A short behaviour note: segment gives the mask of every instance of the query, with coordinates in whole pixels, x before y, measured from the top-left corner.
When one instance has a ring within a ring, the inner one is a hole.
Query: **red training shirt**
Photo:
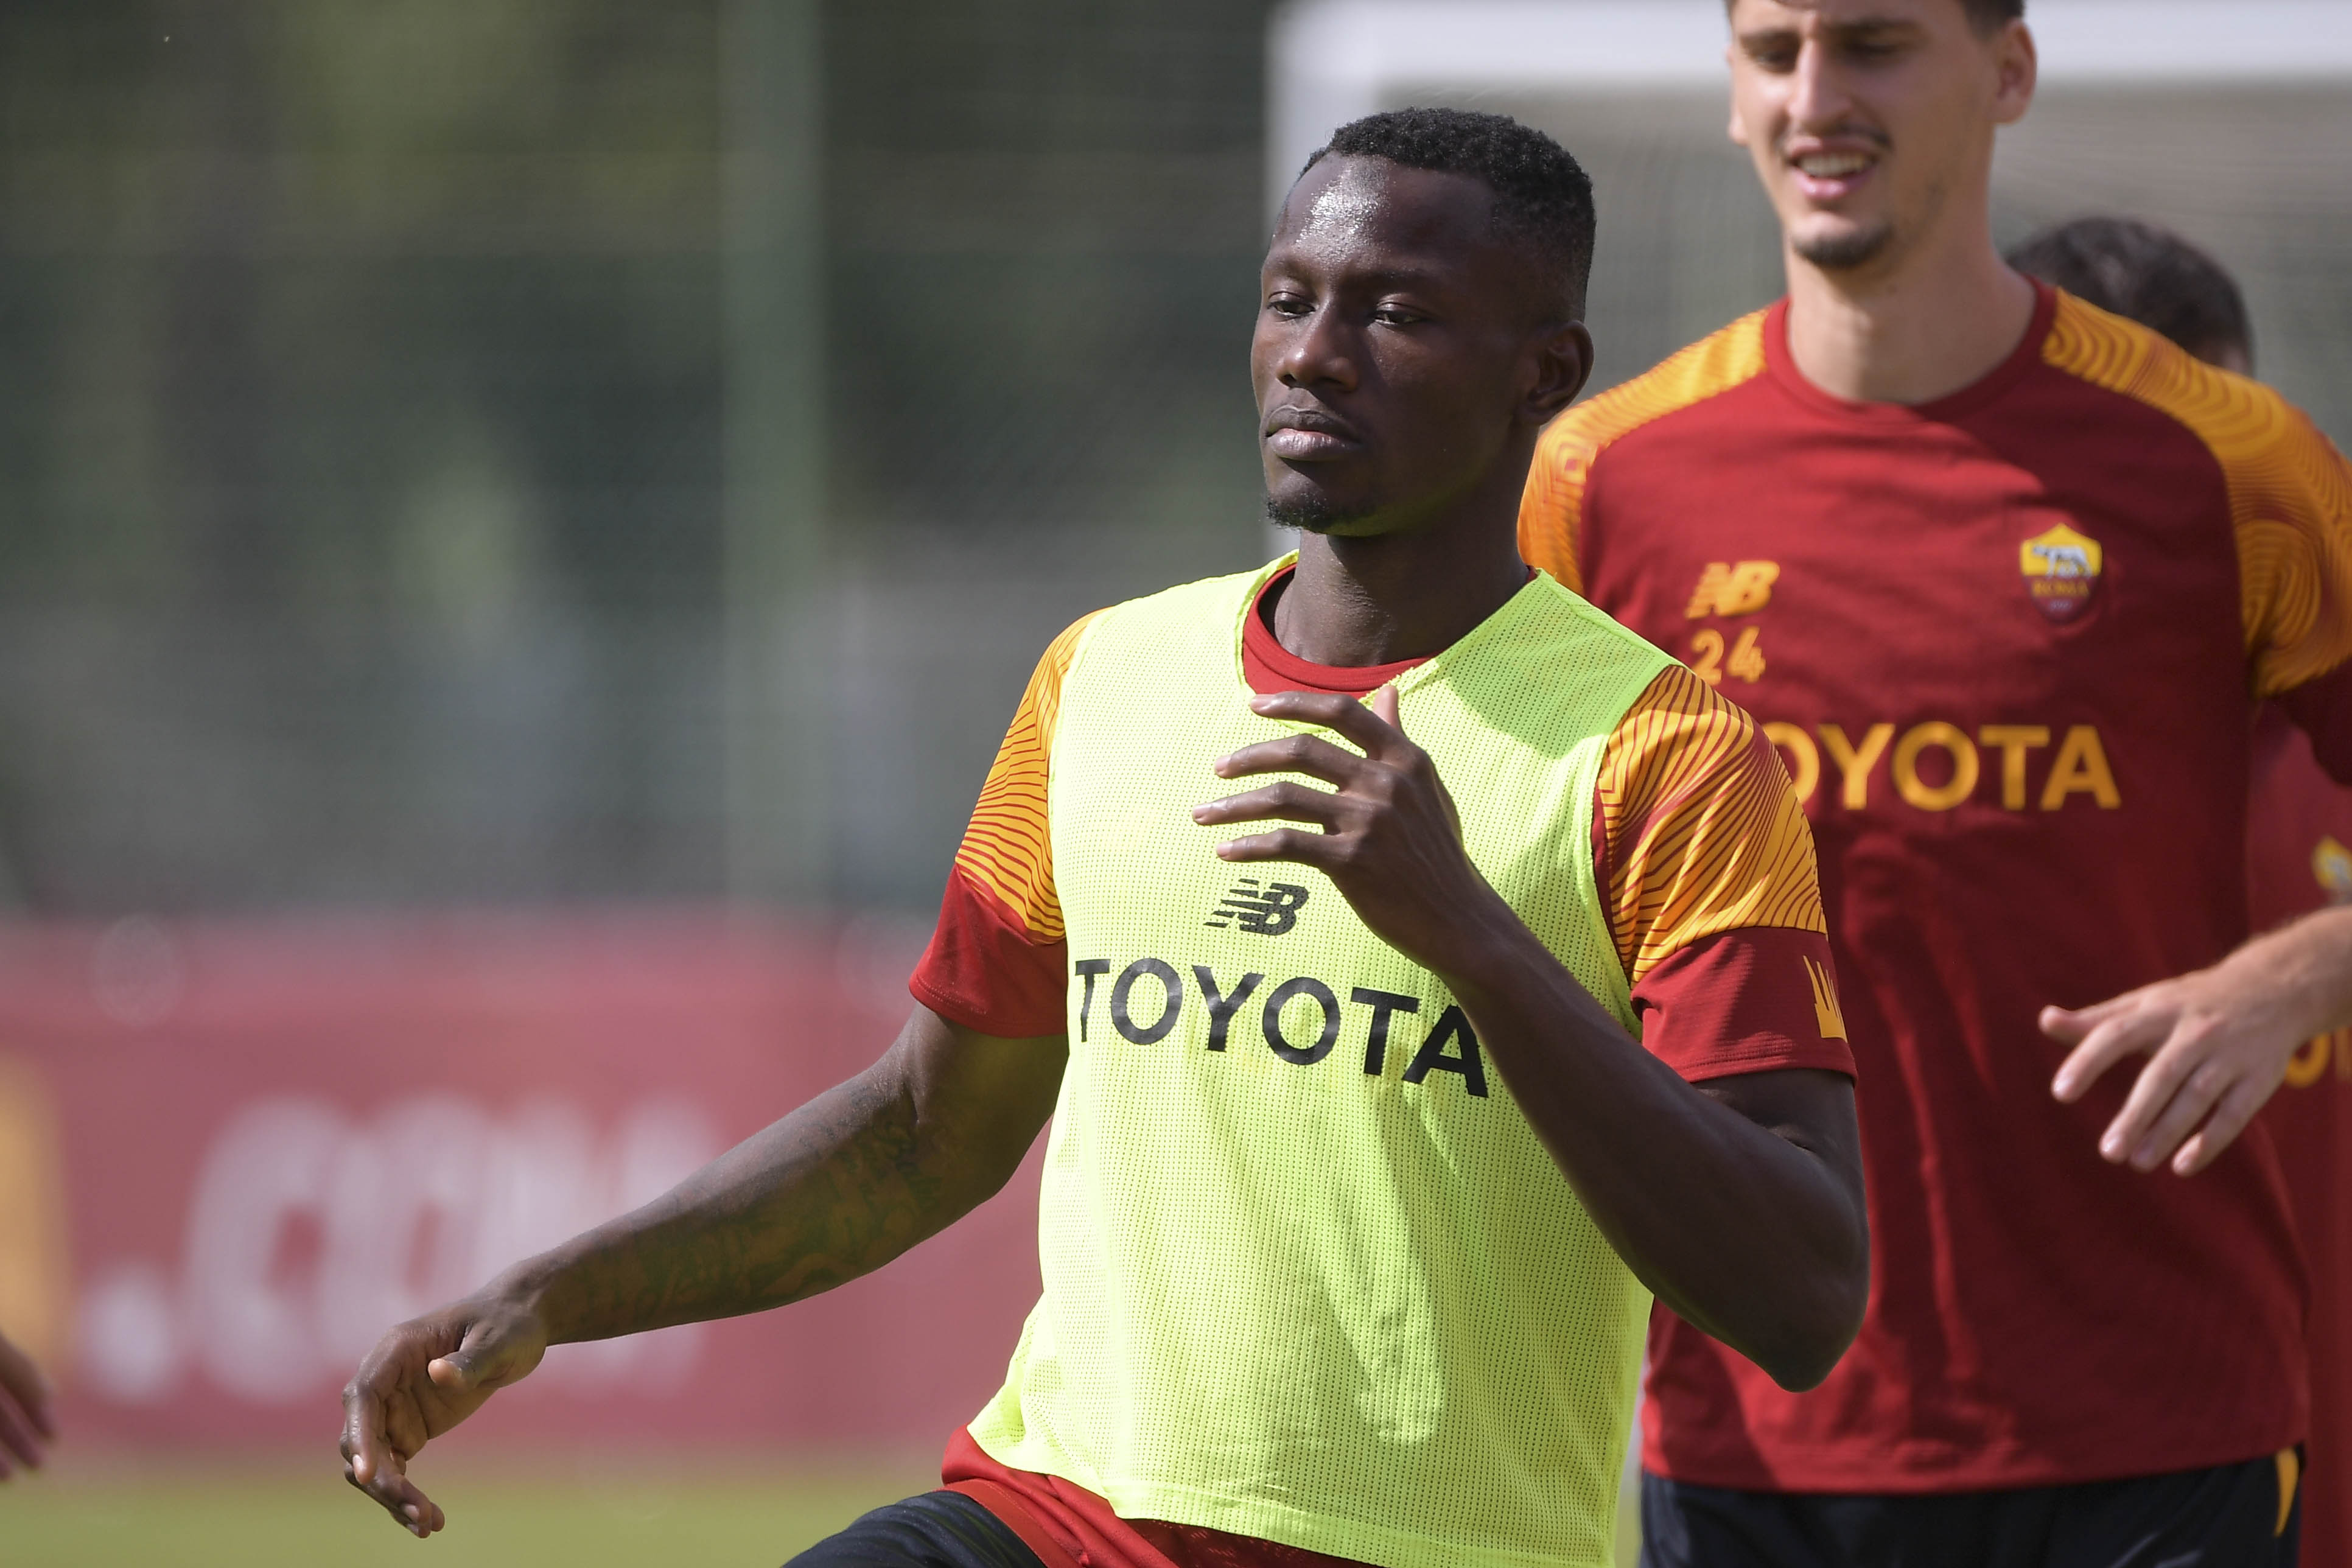
[[[2284,1085],[2259,1118],[2276,1144],[2309,1265],[2311,1293],[2309,1332],[2313,1393],[2301,1547],[2304,1568],[2352,1568],[2352,1139],[2346,1136],[2346,1117],[2352,1109],[2352,1028],[2310,1041],[2290,1063]],[[2253,929],[2266,931],[2329,904],[2352,903],[2352,791],[2329,778],[2313,755],[2309,741],[2275,705],[2265,705],[2255,736],[2252,807],[2249,842],[2249,900]]]
[[[1698,1484],[1790,1491],[1942,1492],[2083,1481],[2242,1461],[2298,1441],[2306,1423],[2302,1265],[2274,1149],[2259,1127],[2195,1179],[2106,1164],[2095,1145],[2136,1074],[2118,1068],[2074,1107],[2049,1093],[2063,1050],[2035,1026],[2043,1004],[2080,1006],[2221,958],[2247,934],[2244,853],[2252,700],[2278,694],[2336,776],[2352,780],[2352,477],[2326,438],[2267,388],[2201,364],[2153,332],[2047,289],[2016,353],[1976,385],[1922,406],[1845,402],[1810,385],[1789,360],[1784,300],[1561,416],[1543,437],[1520,518],[1526,554],[1757,711],[1808,802],[1853,1047],[1874,1232],[1871,1307],[1859,1340],[1820,1390],[1790,1395],[1741,1359],[1662,1312],[1654,1327],[1644,1459],[1653,1471]]]

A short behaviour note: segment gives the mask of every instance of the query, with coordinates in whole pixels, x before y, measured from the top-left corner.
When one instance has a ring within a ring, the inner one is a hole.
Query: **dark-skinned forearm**
[[[532,1302],[554,1342],[603,1338],[767,1310],[816,1294],[877,1268],[956,1220],[1003,1186],[1051,1107],[1044,1085],[1017,1087],[1009,1105],[968,1085],[941,1089],[915,1044],[921,1021],[876,1066],[804,1105],[721,1156],[656,1201],[516,1267],[490,1287],[490,1292]]]
[[[1654,1293],[1685,1320],[1747,1355],[1785,1384],[1807,1387],[1825,1375],[1858,1328],[1867,1288],[1868,1236],[1859,1187],[1790,1128],[1770,1128],[1703,1093],[1640,1047],[1497,899],[1449,983],[1520,1107],[1603,1234]]]

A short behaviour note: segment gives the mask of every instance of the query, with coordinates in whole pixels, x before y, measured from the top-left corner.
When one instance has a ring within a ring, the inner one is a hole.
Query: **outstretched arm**
[[[51,1388],[31,1357],[0,1335],[0,1479],[7,1479],[17,1466],[37,1469],[44,1460],[46,1441],[54,1441],[57,1432],[50,1411]]]
[[[2294,1052],[2310,1039],[2352,1023],[2352,909],[2330,909],[2312,914],[2247,943],[2217,965],[2135,990],[2078,1012],[2047,1006],[2040,1018],[2044,1034],[2073,1048],[2053,1079],[2053,1092],[2061,1101],[2075,1101],[2105,1073],[2132,1056],[2148,1056],[2122,1109],[2101,1135],[2102,1157],[2147,1173],[2167,1162],[2184,1177],[2207,1167],[2236,1139],[2277,1088]]]
[[[1463,1005],[1524,1112],[1588,1212],[1633,1272],[1679,1315],[1749,1357],[1786,1387],[1819,1384],[1858,1331],[1868,1289],[1868,1241],[1852,1086],[1841,1074],[1793,1068],[1693,1085],[1641,1047],[1549,952],[1469,862],[1453,805],[1429,758],[1398,729],[1395,690],[1384,688],[1369,700],[1291,692],[1254,700],[1259,714],[1328,727],[1364,749],[1362,757],[1307,734],[1248,748],[1218,764],[1222,777],[1297,771],[1335,784],[1337,793],[1284,781],[1195,809],[1204,825],[1281,817],[1321,829],[1275,828],[1220,847],[1228,860],[1292,860],[1323,869],[1376,934],[1444,980]]]
[[[1061,1037],[1016,1040],[981,1036],[918,1006],[894,1046],[877,1064],[756,1134],[646,1205],[516,1266],[472,1296],[390,1331],[344,1389],[346,1477],[420,1538],[441,1527],[445,1516],[404,1473],[418,1450],[534,1368],[549,1344],[599,1339],[757,1311],[812,1296],[877,1268],[944,1227],[1003,1188],[1051,1112],[1067,1055]]]

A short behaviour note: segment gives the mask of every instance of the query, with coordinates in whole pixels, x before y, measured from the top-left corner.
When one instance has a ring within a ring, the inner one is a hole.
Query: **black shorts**
[[[939,1489],[879,1508],[792,1559],[785,1568],[1043,1568],[1040,1560],[1014,1532],[975,1500],[959,1492]]]
[[[1688,1485],[1644,1474],[1641,1495],[1642,1568],[2294,1568],[2297,1558],[2302,1500],[2291,1498],[2282,1527],[2282,1486],[2293,1479],[2273,1458],[2237,1465],[2118,1480],[1996,1491],[1926,1496],[1751,1492]]]

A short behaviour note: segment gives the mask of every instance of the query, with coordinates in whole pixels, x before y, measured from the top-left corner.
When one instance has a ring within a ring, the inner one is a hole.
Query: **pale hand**
[[[2283,1080],[2288,1063],[2311,1033],[2298,1016],[2290,989],[2248,966],[2226,963],[2154,984],[2078,1011],[2046,1006],[2039,1018],[2044,1035],[2073,1048],[2053,1079],[2053,1092],[2059,1100],[2073,1103],[2097,1079],[2130,1056],[2148,1056],[2121,1110],[2105,1130],[2098,1147],[2103,1159],[2147,1173],[2168,1160],[2175,1173],[2189,1176],[2207,1167],[2239,1136]]]
[[[494,1393],[530,1373],[548,1345],[545,1327],[534,1312],[490,1300],[470,1299],[401,1324],[385,1334],[343,1391],[345,1418],[341,1444],[347,1480],[381,1504],[397,1522],[422,1540],[446,1523],[443,1510],[407,1478],[407,1466],[427,1443],[469,1416]]]

